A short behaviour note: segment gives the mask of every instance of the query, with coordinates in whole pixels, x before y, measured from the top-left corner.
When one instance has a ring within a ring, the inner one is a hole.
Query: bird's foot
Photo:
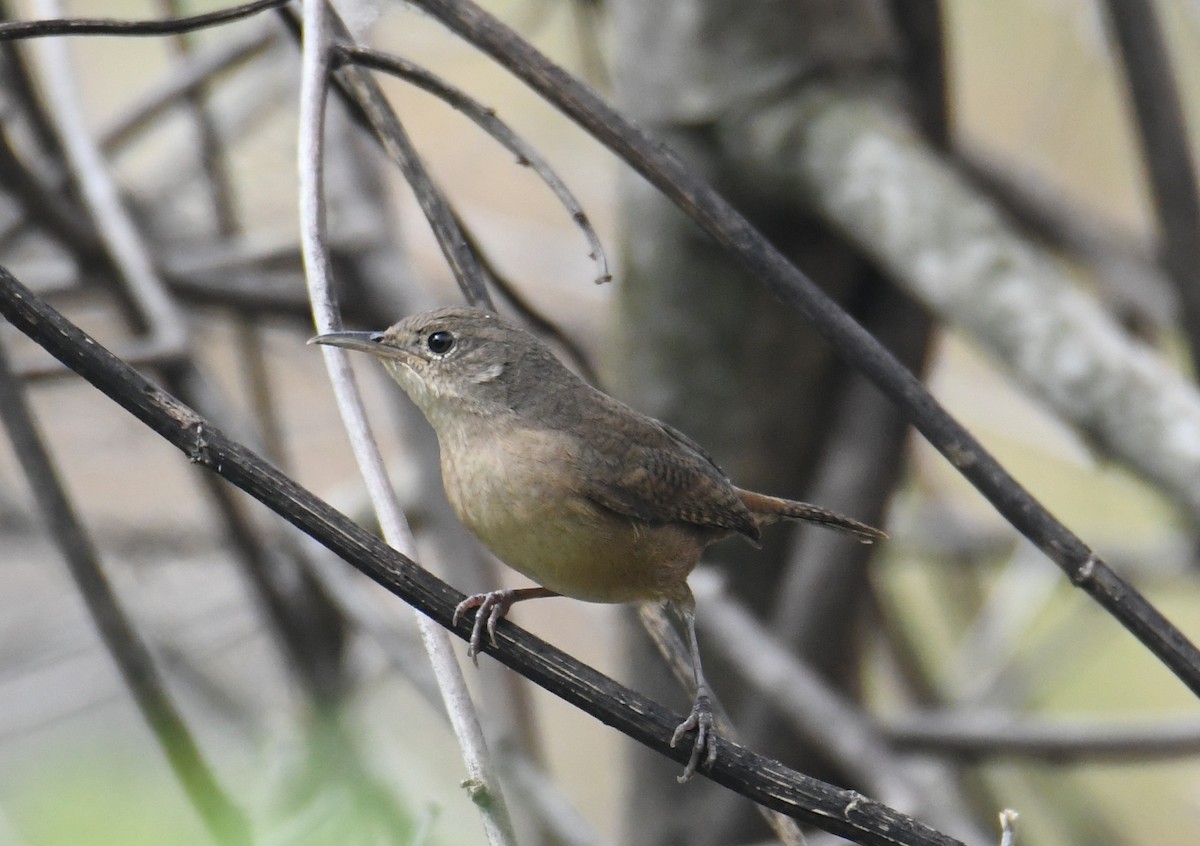
[[[505,589],[471,595],[458,604],[454,611],[452,622],[456,625],[461,617],[472,608],[478,608],[468,644],[467,655],[477,665],[485,625],[491,646],[496,646],[496,625],[507,613],[518,597],[515,590]]]
[[[715,763],[717,751],[715,742],[714,719],[710,695],[704,687],[697,692],[690,716],[674,730],[670,744],[672,748],[690,731],[695,730],[696,734],[691,755],[683,773],[677,779],[679,783],[685,783],[694,777],[702,761],[705,767],[710,767]]]

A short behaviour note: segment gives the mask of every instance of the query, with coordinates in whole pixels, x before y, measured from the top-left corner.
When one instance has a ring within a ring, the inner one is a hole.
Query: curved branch
[[[352,44],[336,46],[337,53],[352,63],[396,76],[433,95],[466,116],[517,157],[518,163],[531,168],[555,195],[587,239],[591,251],[588,256],[597,263],[598,273],[595,281],[598,285],[612,280],[602,244],[582,206],[563,181],[533,146],[498,118],[494,109],[487,107],[423,68],[396,55]]]

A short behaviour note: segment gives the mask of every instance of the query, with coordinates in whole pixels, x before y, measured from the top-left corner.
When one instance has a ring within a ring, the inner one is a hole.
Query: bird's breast
[[[541,585],[566,596],[594,602],[624,602],[664,598],[676,595],[709,539],[692,527],[680,524],[651,525],[617,514],[579,495],[571,439],[552,431],[515,428],[508,431],[463,433],[457,438],[441,438],[443,482],[449,499],[460,519],[502,561]]]

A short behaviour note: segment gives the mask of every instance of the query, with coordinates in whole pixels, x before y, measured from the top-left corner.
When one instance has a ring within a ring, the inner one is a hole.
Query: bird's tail
[[[885,532],[840,514],[811,504],[779,498],[757,493],[738,489],[739,496],[760,525],[767,525],[782,519],[791,519],[815,523],[853,536],[861,542],[870,543],[888,538]]]

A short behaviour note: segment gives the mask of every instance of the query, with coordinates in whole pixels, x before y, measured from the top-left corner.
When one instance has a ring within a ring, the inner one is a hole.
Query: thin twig
[[[63,35],[142,36],[156,36],[188,32],[219,25],[251,16],[265,10],[286,4],[290,0],[255,0],[250,3],[211,13],[175,19],[140,21],[111,19],[65,18],[49,18],[40,20],[0,22],[0,40],[24,39]]]
[[[213,837],[221,844],[251,844],[250,823],[222,789],[170,697],[149,650],[119,602],[100,565],[99,556],[83,528],[63,488],[28,407],[27,398],[11,368],[4,345],[0,343],[0,413],[18,459],[46,521],[50,535],[56,543],[94,623],[142,715],[147,722],[178,781]]]
[[[1015,846],[1016,841],[1015,836],[1015,825],[1019,816],[1017,812],[1011,809],[1006,809],[1000,812],[999,817],[1002,833],[1001,835],[1000,846]]]
[[[337,330],[342,326],[333,298],[326,234],[322,157],[325,105],[330,73],[329,25],[332,11],[323,0],[307,0],[304,7],[304,37],[301,56],[300,133],[298,145],[301,244],[316,328],[321,334]],[[464,678],[445,631],[429,618],[419,617],[418,623],[451,724],[463,753],[471,796],[480,812],[489,843],[500,846],[516,843],[515,833]],[[348,357],[343,350],[321,348],[343,422],[387,543],[415,558],[415,542],[385,470],[383,461],[366,419],[366,413],[353,378]]]
[[[334,71],[333,78],[341,95],[347,99],[353,113],[364,116],[386,153],[399,168],[430,225],[457,283],[470,304],[495,310],[485,284],[486,276],[475,254],[467,247],[450,204],[431,178],[404,128],[379,86],[369,73],[353,66],[343,66]],[[350,34],[331,6],[330,13],[334,39],[345,42],[353,41]],[[296,19],[290,10],[281,10],[282,17],[296,37],[301,38]]]
[[[435,96],[466,116],[517,157],[518,163],[531,168],[555,195],[587,239],[590,250],[589,256],[597,265],[596,284],[603,284],[612,280],[602,244],[582,206],[563,181],[533,146],[515,132],[497,116],[495,109],[489,108],[425,69],[396,55],[358,45],[342,44],[335,48],[341,56],[354,64],[392,74]]]
[[[954,757],[970,761],[999,758],[1036,759],[1060,764],[1162,760],[1200,755],[1200,721],[1193,719],[1166,720],[1158,718],[1141,722],[1090,721],[1061,719],[1043,720],[1002,713],[954,711],[925,712],[889,718],[882,723],[882,730],[895,748],[926,754]]]
[[[472,620],[452,622],[454,609],[464,596],[325,504],[243,446],[227,438],[217,427],[122,363],[19,282],[6,269],[0,268],[0,314],[189,457],[249,494],[432,619],[465,640],[470,636]],[[870,846],[953,846],[960,842],[859,794],[828,785],[719,737],[717,761],[701,774],[755,801],[807,823]],[[570,703],[682,765],[692,750],[670,747],[670,738],[682,717],[618,684],[505,620],[497,627],[497,643],[483,642],[483,651]]]

